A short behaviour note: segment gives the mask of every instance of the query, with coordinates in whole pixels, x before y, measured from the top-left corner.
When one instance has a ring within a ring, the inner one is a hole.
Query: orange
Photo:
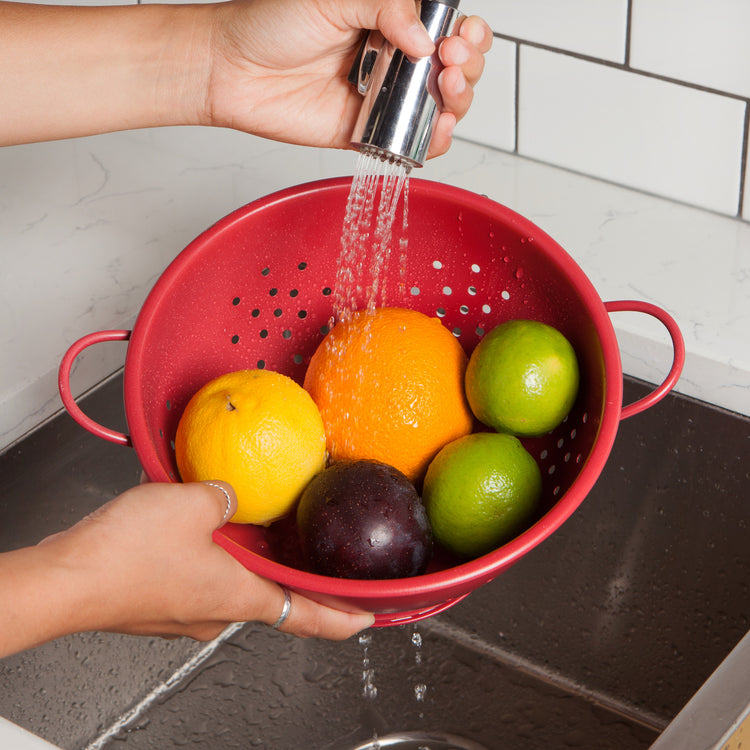
[[[289,377],[269,370],[244,370],[223,375],[206,384],[191,399],[181,417],[175,439],[176,461],[183,482],[221,480],[231,483],[237,495],[238,507],[232,522],[268,525],[291,511],[308,482],[325,467],[326,457],[324,428],[319,411],[307,392]]]
[[[333,328],[314,353],[303,384],[319,407],[325,425],[328,451],[332,460],[353,459],[373,459],[395,466],[413,482],[421,481],[430,461],[443,445],[471,431],[473,419],[462,389],[467,357],[459,342],[439,320],[413,310],[398,308],[382,308],[372,311],[359,311]]]
[[[429,466],[424,484],[423,499],[435,540],[447,548],[464,557],[473,558],[489,552],[519,534],[531,520],[540,500],[542,489],[541,473],[536,462],[516,437],[506,434],[488,432],[466,436],[445,446]]]
[[[498,325],[481,340],[473,352],[466,373],[466,394],[474,414],[482,423],[497,430],[521,436],[540,436],[555,428],[569,412],[576,398],[579,384],[579,369],[574,349],[563,334],[553,327],[537,321],[518,319]]]

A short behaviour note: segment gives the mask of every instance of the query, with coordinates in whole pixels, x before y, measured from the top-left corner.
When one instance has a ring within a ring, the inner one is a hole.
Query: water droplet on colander
[[[524,271],[522,267],[518,267],[515,272],[515,276],[518,280],[519,279],[523,278],[524,274]]]

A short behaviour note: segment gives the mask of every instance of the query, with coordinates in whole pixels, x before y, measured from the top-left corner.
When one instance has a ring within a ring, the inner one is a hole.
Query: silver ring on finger
[[[272,628],[277,630],[287,619],[291,611],[291,593],[287,588],[282,586],[282,589],[284,593],[284,604],[279,618],[273,623]]]

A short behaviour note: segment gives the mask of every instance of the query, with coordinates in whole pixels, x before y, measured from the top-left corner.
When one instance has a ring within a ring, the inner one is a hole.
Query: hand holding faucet
[[[210,125],[234,128],[272,139],[311,146],[348,148],[361,103],[360,94],[346,81],[365,29],[378,29],[389,42],[416,59],[434,53],[435,45],[419,19],[414,0],[347,0],[310,3],[299,0],[236,0],[224,3],[171,5],[139,4],[100,7],[44,5],[0,2],[0,95],[5,115],[0,121],[0,145],[66,138],[127,129],[171,125]],[[442,41],[437,52],[444,67],[438,82],[444,109],[436,125],[429,156],[439,155],[449,148],[453,126],[467,111],[493,37],[484,20],[474,17],[465,19],[457,35]]]

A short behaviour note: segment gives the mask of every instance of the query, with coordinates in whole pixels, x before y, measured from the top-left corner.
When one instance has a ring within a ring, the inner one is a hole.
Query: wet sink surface
[[[438,730],[482,744],[485,748],[588,747],[593,736],[601,748],[647,748],[659,732],[572,691],[569,686],[525,671],[468,643],[458,641],[451,629],[426,623],[372,631],[365,646],[356,637],[343,644],[303,641],[250,625],[221,646],[194,677],[150,708],[141,719],[103,745],[108,748],[243,748],[348,750],[395,732],[429,733]],[[363,679],[363,657],[373,672],[367,696]],[[414,627],[421,640],[421,647],[413,645]]]
[[[561,530],[517,564],[446,613],[418,625],[422,648],[413,646],[411,626],[373,631],[368,651],[377,697],[364,697],[362,679],[364,647],[356,638],[342,644],[298,640],[256,625],[243,626],[167,691],[159,687],[204,647],[186,640],[164,641],[103,634],[79,635],[0,661],[0,714],[64,748],[242,748],[348,750],[393,732],[448,732],[496,750],[548,747],[605,747],[614,750],[647,747],[749,629],[750,538],[747,499],[750,482],[750,421],[673,395],[661,404],[622,423],[608,465],[588,498]],[[61,416],[0,458],[0,549],[20,547],[68,525],[138,480],[138,467],[132,451],[104,443]],[[90,396],[85,410],[103,423],[118,427],[122,383],[116,379]],[[645,392],[643,384],[626,381],[626,402]],[[120,717],[141,703],[135,720],[118,730]]]

